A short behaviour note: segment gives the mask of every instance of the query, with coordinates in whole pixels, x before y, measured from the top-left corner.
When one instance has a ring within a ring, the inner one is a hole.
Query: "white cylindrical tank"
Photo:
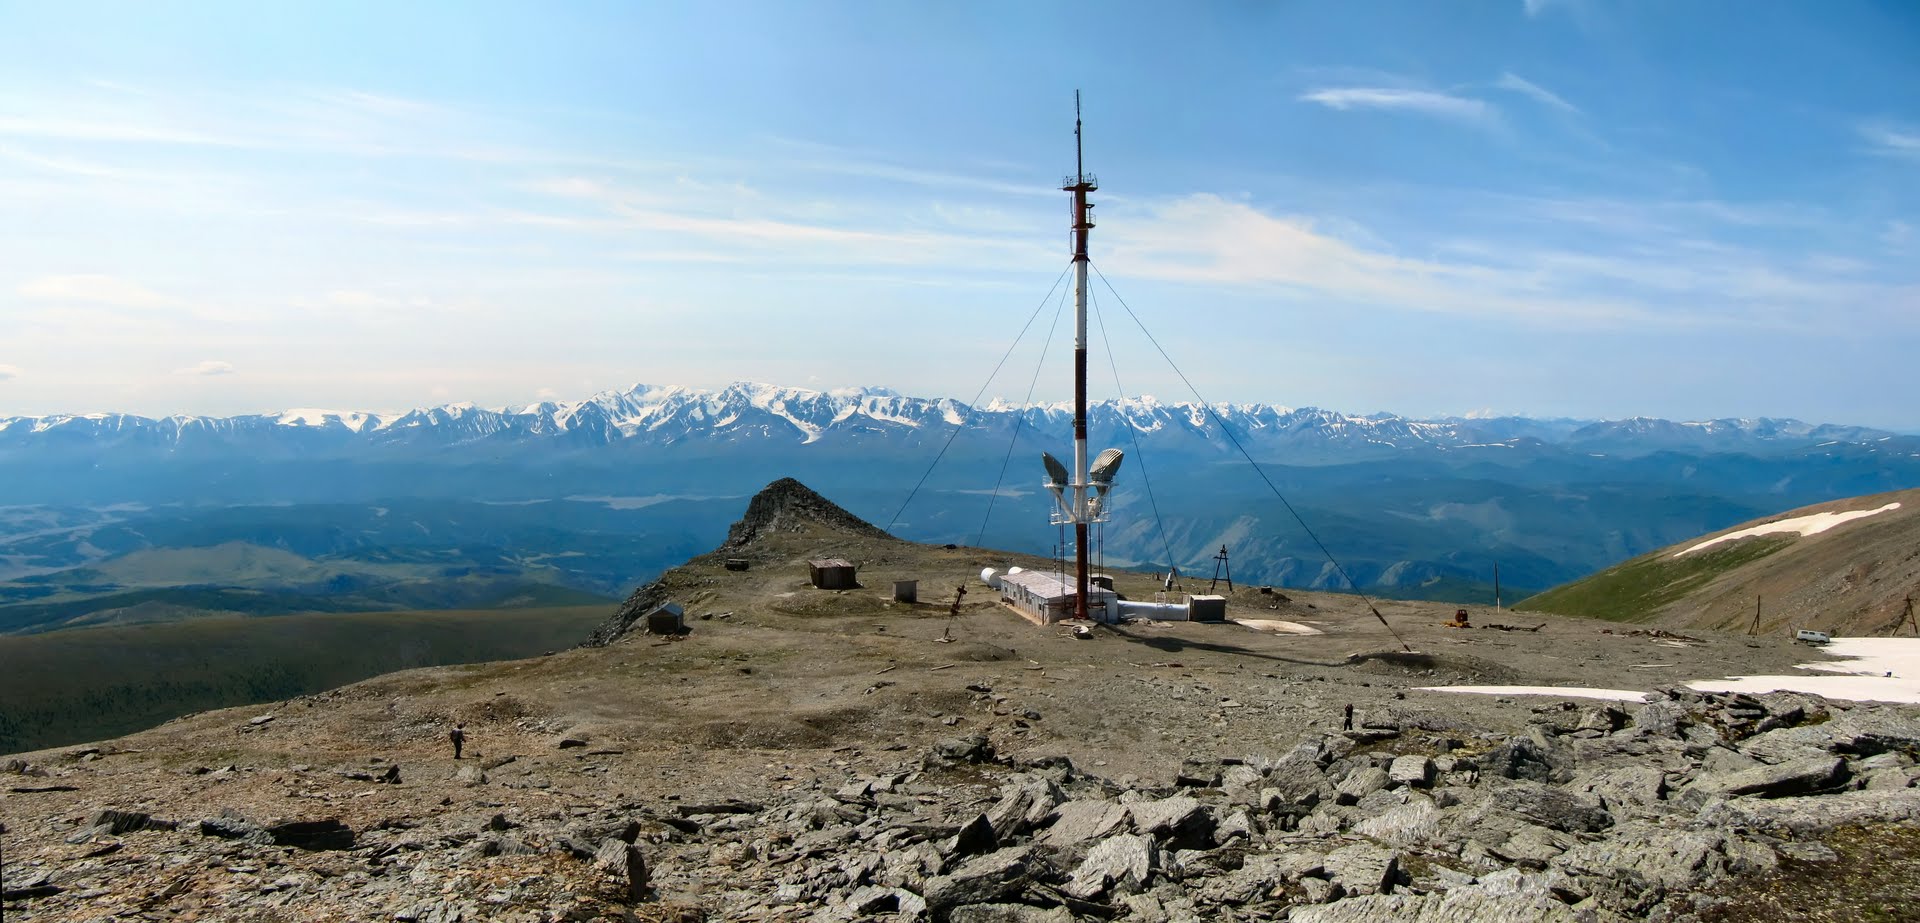
[[[990,568],[984,568],[980,574],[980,578],[986,585],[997,590],[1001,588],[1000,573],[996,569]]]
[[[1118,614],[1123,617],[1143,618],[1155,621],[1186,621],[1190,618],[1188,607],[1184,604],[1124,600],[1118,602]]]

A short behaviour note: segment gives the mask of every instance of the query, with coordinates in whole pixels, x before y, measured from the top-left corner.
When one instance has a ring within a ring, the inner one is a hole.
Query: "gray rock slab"
[[[595,854],[593,866],[624,891],[629,902],[639,900],[645,893],[648,881],[648,872],[646,863],[639,847],[616,839],[610,839],[603,842]]]
[[[1359,823],[1353,828],[1354,832],[1401,848],[1412,848],[1435,840],[1439,834],[1441,813],[1430,800],[1422,798],[1407,804],[1397,806]]]
[[[1020,904],[976,904],[955,907],[947,918],[953,923],[1074,923],[1075,916],[1063,906],[1046,909]]]
[[[1288,919],[1294,923],[1383,923],[1387,921],[1418,921],[1422,923],[1574,923],[1581,918],[1544,887],[1518,892],[1500,893],[1483,886],[1468,885],[1435,894],[1417,895],[1392,894],[1354,897],[1327,903],[1294,907]]]
[[[1201,849],[1215,846],[1213,836],[1216,824],[1212,810],[1191,797],[1176,796],[1170,798],[1132,803],[1127,806],[1134,830],[1158,839],[1170,848]]]
[[[1779,797],[1805,794],[1835,787],[1847,777],[1845,759],[1831,755],[1804,758],[1773,765],[1763,765],[1733,772],[1704,774],[1682,793],[1682,803],[1694,807],[1702,806],[1713,797],[1732,797],[1752,795],[1763,797]]]
[[[986,814],[994,829],[1004,836],[1009,837],[1024,833],[1043,822],[1066,798],[1060,788],[1049,779],[1039,776],[1023,775],[1003,786],[1000,800]]]
[[[937,914],[949,908],[962,905],[1000,902],[1017,897],[1031,877],[1029,846],[1008,847],[970,860],[948,874],[928,879],[923,895],[931,909]]]
[[[964,825],[947,845],[945,850],[950,856],[959,857],[970,856],[993,851],[999,848],[999,838],[987,815],[975,815],[973,820]]]
[[[1274,789],[1286,802],[1311,804],[1332,791],[1320,761],[1324,751],[1319,745],[1304,744],[1295,748],[1279,760],[1269,769],[1265,788]]]
[[[1836,741],[1830,725],[1819,725],[1781,728],[1756,735],[1738,743],[1738,751],[1763,763],[1774,764],[1827,755]]]
[[[1661,808],[1666,790],[1666,773],[1656,768],[1641,766],[1602,768],[1578,773],[1569,786],[1572,791],[1593,795],[1610,814],[1641,812]]]
[[[1513,781],[1494,787],[1491,792],[1491,800],[1503,808],[1540,825],[1567,832],[1594,832],[1611,825],[1612,819],[1597,798],[1571,790],[1567,787],[1528,781]]]
[[[1325,873],[1330,880],[1342,886],[1347,893],[1358,895],[1386,893],[1391,891],[1399,876],[1399,856],[1397,852],[1368,844],[1353,844],[1333,851],[1326,856],[1323,864]]]
[[[1113,834],[1123,828],[1129,816],[1128,807],[1103,800],[1086,799],[1067,802],[1057,807],[1051,824],[1039,838],[1039,842],[1047,846],[1070,847]]]
[[[1119,835],[1101,841],[1072,874],[1071,879],[1062,890],[1073,897],[1088,900],[1115,888],[1142,890],[1159,864],[1159,850],[1152,838],[1144,835]]]
[[[1429,786],[1435,777],[1436,769],[1433,761],[1428,757],[1416,755],[1405,755],[1394,758],[1388,769],[1389,780],[1392,784],[1397,785],[1423,788]]]
[[[1910,788],[1896,791],[1852,791],[1832,794],[1763,800],[1743,799],[1715,802],[1704,808],[1696,818],[1699,823],[1719,827],[1749,827],[1766,829],[1799,838],[1813,837],[1843,826],[1920,820],[1920,789]]]
[[[1594,842],[1577,844],[1553,861],[1556,867],[1574,876],[1627,882],[1636,888],[1666,890],[1709,885],[1726,871],[1725,836],[1715,830],[1671,829],[1651,824],[1640,824],[1624,829],[1617,828],[1612,836]]]
[[[1356,770],[1348,775],[1335,789],[1335,798],[1338,803],[1348,805],[1356,803],[1362,798],[1372,793],[1386,788],[1390,782],[1390,776],[1386,770],[1370,766]]]

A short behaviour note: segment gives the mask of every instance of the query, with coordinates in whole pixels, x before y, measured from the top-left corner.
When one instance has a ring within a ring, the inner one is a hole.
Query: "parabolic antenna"
[[[1057,493],[1070,484],[1070,477],[1066,468],[1063,464],[1049,453],[1043,452],[1043,461],[1048,475],[1047,486]]]
[[[1089,480],[1102,497],[1111,488],[1113,479],[1119,468],[1123,459],[1123,452],[1116,448],[1110,448],[1100,453],[1093,461],[1089,470]]]

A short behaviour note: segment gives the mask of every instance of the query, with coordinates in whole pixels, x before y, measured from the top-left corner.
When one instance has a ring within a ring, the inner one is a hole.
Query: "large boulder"
[[[1181,848],[1205,848],[1211,845],[1211,835],[1214,825],[1210,812],[1194,798],[1182,795],[1154,801],[1137,802],[1126,806],[1136,831]]]
[[[1595,832],[1611,825],[1612,819],[1596,797],[1575,792],[1563,786],[1526,781],[1512,781],[1496,786],[1491,793],[1491,799],[1505,809],[1543,826],[1566,832]]]
[[[1038,840],[1043,846],[1070,848],[1107,836],[1122,829],[1130,816],[1127,806],[1099,799],[1072,800],[1056,808],[1052,822]]]
[[[1160,863],[1160,851],[1150,836],[1124,834],[1103,840],[1089,852],[1062,890],[1067,894],[1083,900],[1089,900],[1113,890],[1142,891]]]
[[[1441,813],[1431,800],[1422,796],[1406,804],[1391,808],[1359,823],[1352,829],[1357,833],[1394,846],[1410,849],[1434,840],[1439,833]]]
[[[1323,864],[1326,877],[1343,888],[1347,893],[1355,895],[1381,894],[1390,892],[1398,881],[1400,873],[1399,856],[1396,852],[1367,844],[1353,844],[1336,850],[1326,855]]]
[[[1769,797],[1800,795],[1832,789],[1846,780],[1847,772],[1845,759],[1829,755],[1802,758],[1775,765],[1763,765],[1735,771],[1705,774],[1682,792],[1681,801],[1686,806],[1698,808],[1716,797],[1731,797],[1751,795]]]
[[[1585,918],[1577,915],[1535,876],[1525,876],[1517,886],[1490,877],[1487,882],[1453,887],[1443,892],[1419,895],[1399,894],[1380,894],[1354,897],[1329,903],[1294,907],[1287,919],[1293,923],[1382,923],[1386,921],[1419,921],[1423,923],[1574,923]]]
[[[1018,897],[1032,877],[1032,863],[1029,846],[1018,846],[1003,849],[969,860],[950,873],[927,879],[923,895],[929,908],[938,917],[952,908],[964,905],[1004,902]]]

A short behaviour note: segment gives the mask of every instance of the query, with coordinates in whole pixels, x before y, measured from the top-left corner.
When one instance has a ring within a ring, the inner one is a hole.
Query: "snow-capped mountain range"
[[[598,394],[584,400],[492,409],[461,403],[389,414],[308,409],[226,417],[95,414],[0,418],[0,458],[56,449],[151,449],[168,453],[234,450],[278,454],[354,454],[361,451],[560,446],[865,446],[896,441],[916,445],[962,425],[1000,434],[1031,426],[1035,433],[1060,435],[1070,422],[1070,404],[1017,405],[996,400],[975,408],[955,400],[907,397],[882,387],[824,391],[742,382],[717,390],[645,385]],[[1827,443],[1874,443],[1897,437],[1876,429],[1768,418],[1678,422],[1645,418],[1600,422],[1512,417],[1417,420],[1390,414],[1358,415],[1256,403],[1203,405],[1141,397],[1096,402],[1088,411],[1094,439],[1125,444],[1129,427],[1143,442],[1198,441],[1231,452],[1222,423],[1234,439],[1260,450],[1362,458],[1414,451],[1557,445],[1571,449],[1632,455],[1661,451],[1785,451]]]

